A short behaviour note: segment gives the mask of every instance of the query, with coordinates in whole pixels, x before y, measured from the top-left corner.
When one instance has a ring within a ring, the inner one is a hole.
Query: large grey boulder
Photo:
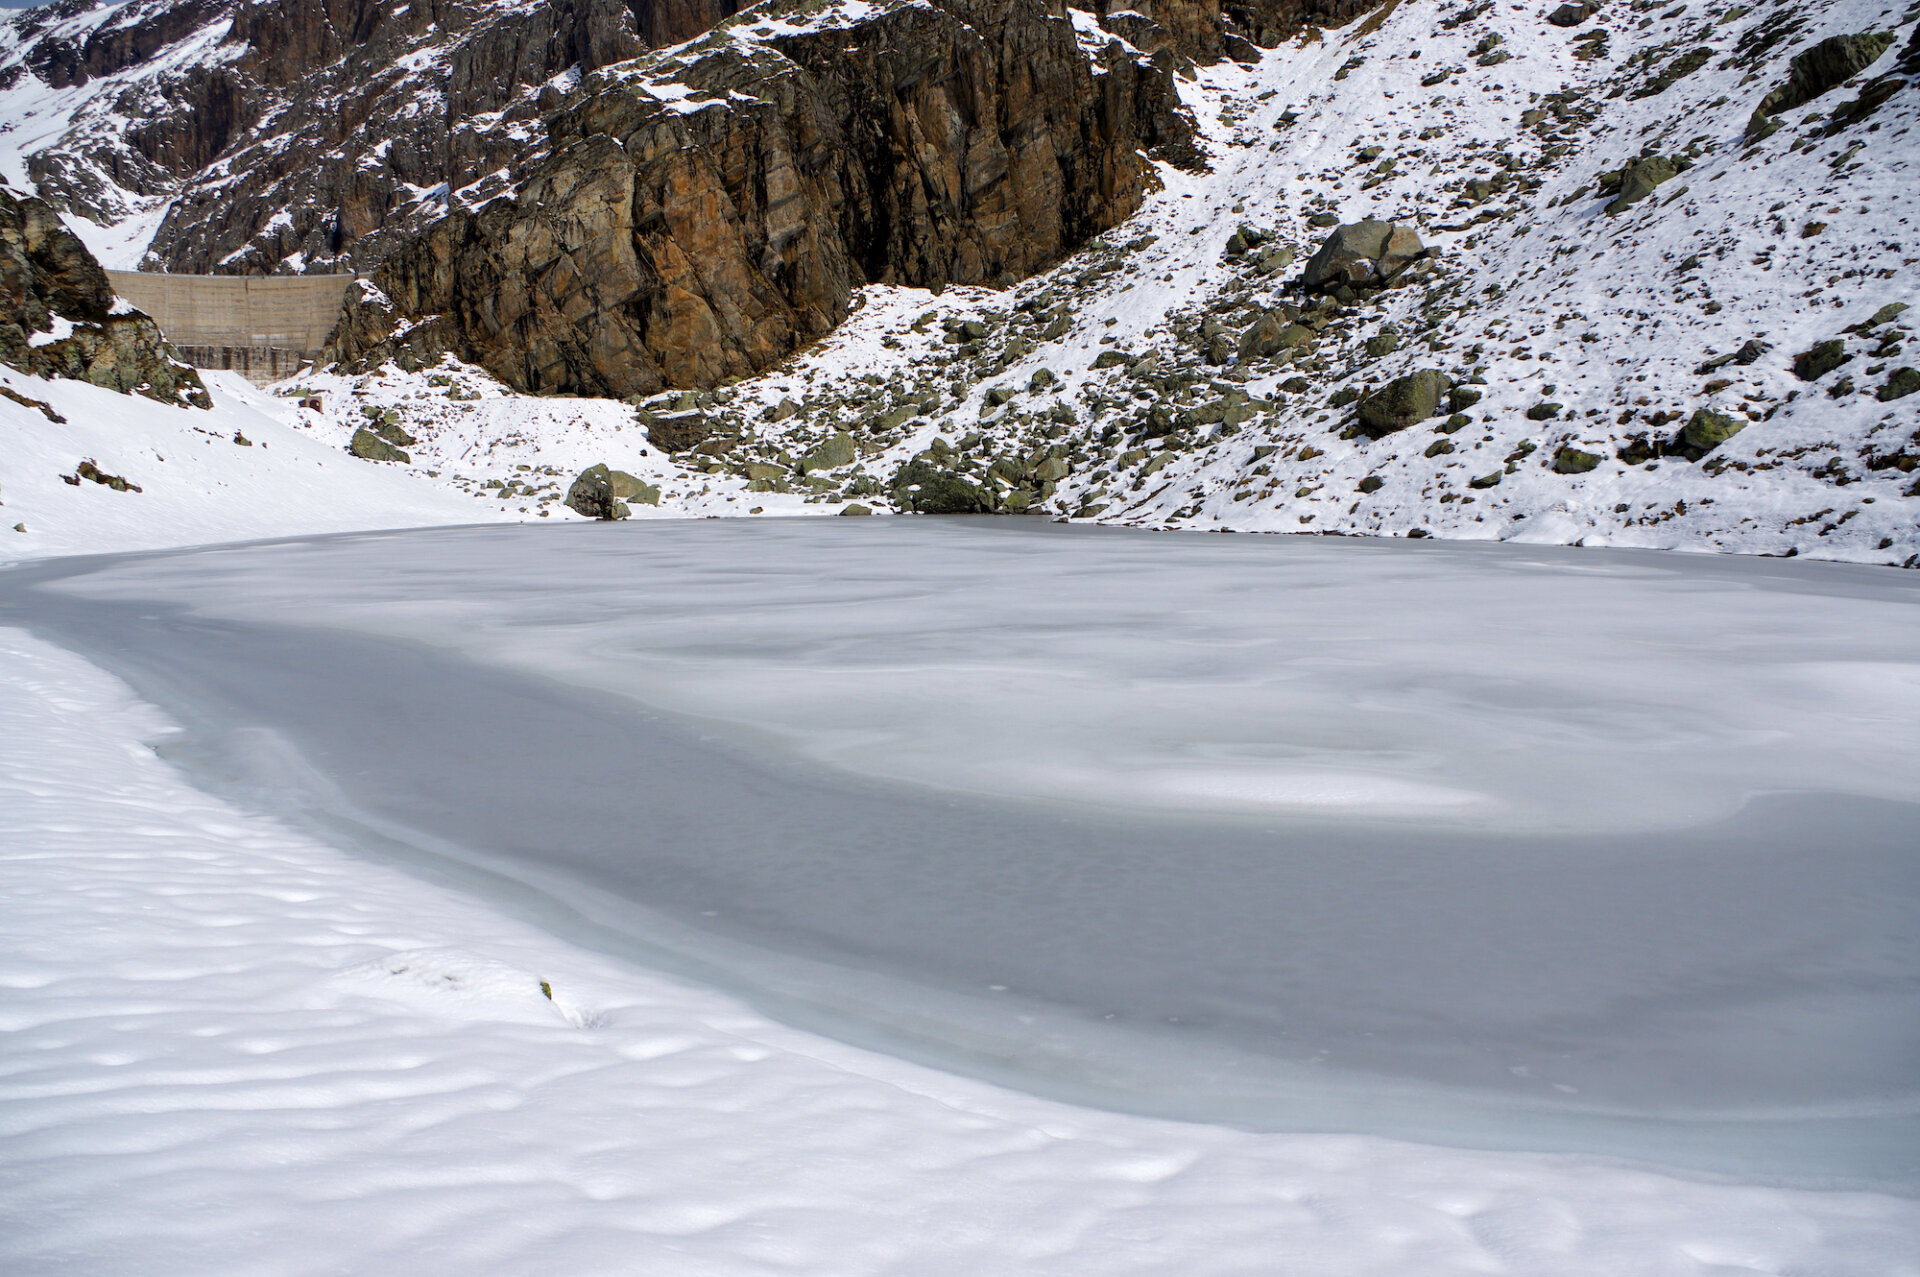
[[[1752,136],[1765,132],[1770,117],[1809,102],[1831,90],[1878,61],[1893,44],[1895,37],[1891,32],[1862,32],[1828,37],[1798,54],[1792,60],[1787,81],[1769,92],[1757,106],[1748,124],[1747,135]]]
[[[1413,229],[1373,219],[1336,227],[1308,262],[1302,278],[1307,289],[1328,289],[1342,285],[1353,286],[1386,283],[1428,252]]]
[[[1360,430],[1371,438],[1379,438],[1406,428],[1438,414],[1442,400],[1450,386],[1450,379],[1436,369],[1421,369],[1395,379],[1360,401],[1357,410]]]
[[[375,461],[410,463],[410,455],[365,427],[356,430],[349,443],[349,452],[358,458]]]
[[[896,506],[903,511],[925,514],[961,514],[990,512],[993,500],[986,490],[965,476],[927,460],[916,458],[905,465],[897,472],[891,485],[890,494]]]
[[[583,516],[608,521],[626,518],[631,513],[628,507],[616,494],[613,473],[605,464],[597,464],[584,470],[570,486],[565,502],[567,506]],[[622,475],[631,481],[632,476]]]

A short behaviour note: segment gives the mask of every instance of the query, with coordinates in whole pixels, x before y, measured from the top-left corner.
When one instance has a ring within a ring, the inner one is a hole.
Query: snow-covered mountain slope
[[[1914,18],[1871,0],[1610,10],[1569,31],[1519,6],[1447,8],[1413,1],[1270,54],[1257,66],[1204,68],[1189,91],[1213,153],[1213,172],[1195,177],[1165,169],[1166,189],[1136,218],[1075,259],[1004,294],[882,299],[788,369],[735,389],[736,458],[798,457],[837,429],[856,431],[863,472],[885,484],[916,454],[976,485],[983,505],[1006,506],[1024,486],[1039,507],[1068,516],[1159,526],[1582,541],[1907,562],[1920,550],[1913,457],[1920,396],[1907,395],[1902,320],[1885,312],[1915,297],[1919,91],[1896,90],[1865,120],[1828,137],[1826,117],[1912,50]],[[1414,227],[1436,258],[1423,280],[1348,304],[1309,300],[1288,284],[1324,235],[1312,220],[1383,218]],[[1781,118],[1786,127],[1753,143],[1743,138],[1756,102],[1788,74],[1789,58],[1829,35],[1879,30],[1897,37],[1865,76]],[[1353,398],[1420,367],[1448,374],[1464,409],[1376,439],[1354,434]],[[1690,168],[1613,217],[1595,179],[1645,151],[1686,156]],[[1291,359],[1239,356],[1241,334],[1280,303],[1307,305],[1312,340]],[[1698,461],[1656,453],[1703,407],[1744,428]],[[1845,365],[1809,382],[1794,373],[1795,356],[1837,339]],[[1242,223],[1272,237],[1237,259],[1222,254]],[[1277,243],[1295,250],[1295,266],[1266,273],[1260,261]],[[1217,324],[1234,354],[1211,365],[1202,347]],[[803,410],[776,424],[765,411],[786,397]]]
[[[47,197],[67,213],[69,225],[109,269],[137,266],[194,160],[212,159],[201,147],[189,159],[160,136],[170,131],[220,133],[224,123],[215,117],[191,122],[193,86],[227,79],[239,48],[227,43],[234,5],[228,0],[127,0],[116,5],[90,0],[67,0],[11,16],[0,24],[0,180]]]
[[[311,436],[343,447],[369,410],[395,413],[429,482],[484,494],[470,508],[489,517],[555,510],[578,466],[604,461],[661,487],[660,514],[978,508],[1160,527],[1602,543],[1912,564],[1920,550],[1920,402],[1907,335],[1920,257],[1918,12],[1870,0],[1611,7],[1566,28],[1532,8],[1402,0],[1335,30],[1311,32],[1244,65],[1197,66],[1180,83],[1212,165],[1204,174],[1160,166],[1162,187],[1132,219],[1053,269],[1005,290],[866,288],[835,332],[760,377],[632,404],[510,396],[482,372],[455,364],[319,374],[283,389],[293,402],[318,389],[323,411],[282,410]],[[1372,217],[1412,228],[1432,256],[1377,293],[1305,294],[1300,266],[1336,225]],[[1879,56],[1839,87],[1755,122],[1755,108],[1825,38],[1879,32]],[[1452,383],[1434,416],[1376,437],[1358,429],[1357,399],[1424,368]],[[1646,152],[1652,193],[1615,213],[1603,180]],[[1696,420],[1725,440],[1705,451],[1678,436]],[[1090,46],[1114,38],[1083,14],[1074,19]],[[1258,243],[1230,256],[1242,225]]]
[[[1242,65],[1199,68],[1184,89],[1206,134],[1210,173],[1161,168],[1164,187],[1136,217],[1057,268],[1005,291],[870,289],[839,331],[767,375],[702,394],[671,393],[640,404],[639,420],[680,452],[667,506],[703,489],[736,510],[796,496],[818,508],[930,506],[914,483],[957,508],[1019,510],[1148,526],[1599,543],[1911,563],[1920,551],[1919,404],[1901,307],[1917,298],[1915,16],[1869,0],[1699,8],[1620,5],[1567,29],[1523,8],[1407,2]],[[1411,227],[1433,256],[1376,294],[1312,295],[1299,291],[1300,266],[1336,225],[1372,217]],[[1755,106],[1822,39],[1879,31],[1883,54],[1856,77],[1748,136]],[[1376,438],[1358,430],[1355,400],[1421,368],[1454,383],[1433,417]],[[428,376],[387,374],[331,384],[458,434],[468,455],[490,441],[421,394]],[[1645,154],[1674,159],[1648,197],[1615,212],[1603,178]],[[1245,349],[1248,330],[1297,318],[1298,348]],[[1678,436],[1697,419],[1731,436],[1705,452]],[[1796,358],[1833,341],[1824,373]],[[1260,242],[1229,255],[1239,227]],[[1846,122],[1853,102],[1876,108]]]
[[[0,562],[54,555],[126,550],[353,529],[465,522],[512,517],[514,512],[467,501],[421,475],[362,462],[285,424],[288,405],[258,394],[235,374],[208,373],[213,410],[171,406],[70,380],[42,380],[0,366]]]

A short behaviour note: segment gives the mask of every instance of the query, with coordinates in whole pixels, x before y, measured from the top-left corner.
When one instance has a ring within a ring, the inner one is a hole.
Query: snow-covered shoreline
[[[1897,1197],[1714,1185],[1577,1158],[1456,1152],[1352,1136],[1264,1136],[1078,1110],[908,1065],[772,1024],[724,997],[572,948],[473,902],[350,857],[194,790],[148,746],[168,725],[113,679],[69,654],[9,629],[0,640],[0,803],[9,813],[0,866],[10,903],[1,972],[0,1252],[10,1273],[630,1272],[719,1273],[1374,1273],[1685,1274],[1806,1271],[1874,1277],[1919,1273],[1920,1205]]]

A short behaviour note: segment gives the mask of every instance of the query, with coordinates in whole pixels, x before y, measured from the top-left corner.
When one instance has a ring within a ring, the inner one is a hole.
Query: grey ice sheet
[[[863,529],[805,524],[455,531],[336,539],[45,566],[0,577],[0,622],[26,624],[112,668],[190,727],[168,751],[214,784],[414,863],[480,866],[463,880],[575,934],[732,987],[808,1026],[1039,1091],[1139,1111],[1284,1129],[1362,1130],[1473,1145],[1597,1151],[1798,1182],[1920,1184],[1920,858],[1915,819],[1920,592],[1899,573],[1610,553],[1130,535],[962,522]]]

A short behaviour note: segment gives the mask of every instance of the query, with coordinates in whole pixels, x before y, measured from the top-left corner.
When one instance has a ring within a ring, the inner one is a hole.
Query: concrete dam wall
[[[198,368],[240,371],[256,384],[266,384],[295,374],[303,364],[315,360],[336,323],[351,275],[301,276],[211,276],[108,271],[115,293],[152,317],[182,358]]]

